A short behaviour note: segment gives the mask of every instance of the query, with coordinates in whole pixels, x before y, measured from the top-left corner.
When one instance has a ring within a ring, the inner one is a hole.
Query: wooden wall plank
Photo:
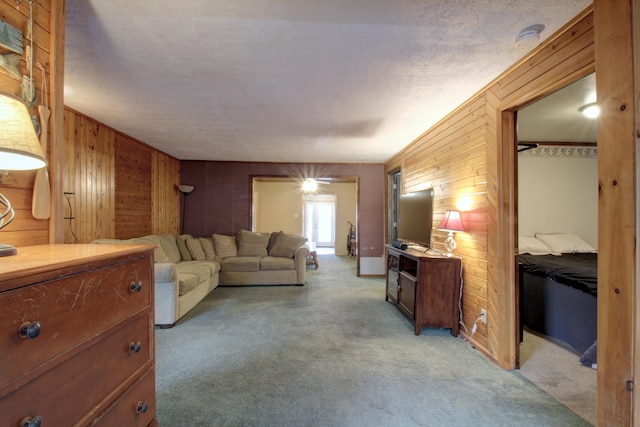
[[[115,140],[116,144],[116,158],[115,173],[116,177],[115,216],[116,228],[115,237],[123,239],[144,236],[152,233],[151,219],[152,215],[152,207],[151,203],[152,193],[151,175],[152,167],[152,148],[139,143],[126,135],[118,133]],[[136,217],[146,218],[148,221],[136,221]],[[136,184],[131,186],[132,182]]]
[[[153,181],[152,216],[152,230],[154,234],[169,233],[176,235],[180,233],[180,194],[177,187],[180,183],[180,162],[176,159],[156,150],[153,152],[152,175]]]

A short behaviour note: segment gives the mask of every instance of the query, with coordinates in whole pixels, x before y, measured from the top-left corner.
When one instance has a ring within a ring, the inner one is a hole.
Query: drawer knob
[[[27,339],[34,339],[38,337],[41,332],[42,327],[39,321],[33,322],[25,322],[19,327],[18,334],[20,338]]]
[[[135,281],[137,282],[132,282],[130,285],[130,291],[133,292],[140,292],[142,289],[142,282],[140,281]]]
[[[42,424],[42,418],[39,416],[37,416],[32,418],[30,417],[25,418],[21,421],[20,426],[21,427],[40,427]]]
[[[148,402],[145,402],[139,401],[136,406],[136,413],[138,414],[142,413],[143,414],[147,412],[148,408]]]
[[[129,345],[129,352],[130,354],[135,353],[139,353],[141,349],[141,342],[131,342]]]

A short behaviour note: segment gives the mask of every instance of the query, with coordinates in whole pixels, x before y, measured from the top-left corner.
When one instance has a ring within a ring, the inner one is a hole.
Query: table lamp
[[[444,245],[447,250],[447,256],[452,258],[452,252],[456,247],[457,245],[454,239],[454,232],[466,231],[464,227],[461,220],[460,212],[456,210],[447,210],[441,222],[438,227],[439,230],[448,231],[448,236],[444,243]]]
[[[39,169],[46,166],[46,159],[37,136],[26,106],[20,99],[4,92],[0,92],[0,171],[23,170],[30,170]],[[15,213],[9,201],[4,195],[0,194],[0,205],[7,209],[0,213],[0,231],[15,219]],[[16,255],[18,250],[13,246],[0,243],[0,257]]]

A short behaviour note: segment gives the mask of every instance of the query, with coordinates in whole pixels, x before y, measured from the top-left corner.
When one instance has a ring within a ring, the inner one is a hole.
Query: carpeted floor
[[[218,288],[171,329],[156,330],[157,382],[157,413],[160,426],[548,426],[585,426],[591,425],[515,371],[505,371],[490,362],[462,339],[453,337],[448,330],[424,329],[421,336],[415,337],[411,324],[391,305],[384,300],[384,279],[355,278],[355,261],[347,256],[320,255],[320,269],[309,271],[305,287],[264,287]]]
[[[525,330],[523,342],[520,351],[521,368],[519,373],[594,425],[597,423],[596,405],[597,399],[597,370],[584,366],[579,361],[580,355],[562,345],[550,339]]]

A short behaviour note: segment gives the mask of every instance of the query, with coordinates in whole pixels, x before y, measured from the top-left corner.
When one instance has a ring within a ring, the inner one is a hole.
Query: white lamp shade
[[[187,194],[191,193],[194,189],[196,187],[189,185],[179,185],[178,187],[181,192],[185,194]]]
[[[28,170],[39,169],[46,166],[46,158],[37,136],[27,109],[24,103],[14,96],[0,92],[0,170]]]

